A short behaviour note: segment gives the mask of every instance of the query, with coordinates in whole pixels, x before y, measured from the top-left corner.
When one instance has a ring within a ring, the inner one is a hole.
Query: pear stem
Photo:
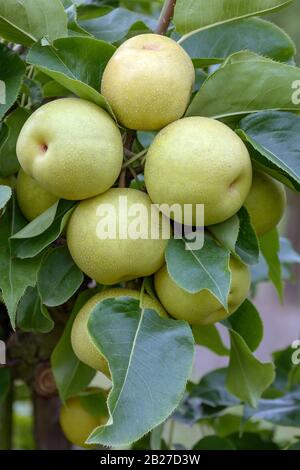
[[[167,31],[172,18],[174,14],[174,9],[176,4],[176,0],[165,0],[160,16],[158,22],[157,27],[155,31],[156,34],[165,35]]]
[[[125,168],[129,166],[136,161],[145,155],[146,152],[147,154],[148,148],[147,148],[145,149],[144,149],[140,152],[136,154],[132,154],[134,155],[128,160],[124,163],[122,168]]]
[[[132,149],[133,143],[136,136],[136,131],[130,130],[128,130],[126,134],[124,145],[124,149],[128,150],[126,151],[131,151]],[[119,185],[118,183],[119,188],[126,188],[126,167],[124,167],[121,172],[119,179]]]

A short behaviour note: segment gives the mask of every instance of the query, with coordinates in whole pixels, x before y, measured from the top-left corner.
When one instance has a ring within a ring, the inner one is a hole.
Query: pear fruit
[[[120,173],[123,157],[123,151],[121,135],[110,115],[93,103],[77,98],[64,98],[52,101],[42,106],[33,113],[25,123],[19,135],[17,143],[17,155],[20,163],[25,172],[35,179],[44,189],[58,198],[73,200],[79,200],[88,198],[104,192],[112,186]]]
[[[104,402],[107,398],[107,393],[104,391],[95,387],[91,387],[79,396],[73,397],[67,400],[60,410],[60,421],[61,427],[67,439],[74,445],[84,448],[91,448],[94,446],[86,444],[86,441],[94,429],[101,425],[105,425],[108,419],[108,415],[106,411],[97,415],[93,414],[85,404],[85,395],[90,394],[88,395],[94,394],[96,398]],[[101,395],[103,395],[103,401],[101,396]],[[100,405],[99,408],[101,410]]]
[[[228,312],[210,291],[206,289],[194,294],[188,292],[178,286],[168,273],[166,265],[157,272],[154,279],[156,292],[162,305],[171,316],[177,319],[184,320],[193,325],[204,325],[211,324],[224,319],[233,313],[242,303],[245,299],[249,291],[250,285],[250,275],[249,268],[236,258],[231,257],[230,262],[230,267],[232,276],[228,301]]]
[[[109,376],[109,371],[107,362],[96,347],[93,342],[89,334],[87,324],[88,326],[89,315],[96,305],[106,299],[122,297],[129,297],[140,300],[140,292],[132,289],[118,288],[110,288],[97,294],[87,301],[87,302],[78,313],[73,324],[71,335],[71,341],[73,349],[77,357],[84,363],[94,369],[100,371]],[[142,306],[146,308],[153,309],[161,316],[168,316],[158,301],[153,299],[145,293],[142,297]]]
[[[184,114],[190,99],[195,79],[195,72],[191,59],[181,46],[168,37],[154,34],[141,34],[127,40],[119,47],[107,64],[102,79],[101,92],[109,102],[119,122],[124,126],[130,129],[146,130],[157,130],[178,119]]]
[[[58,199],[54,196],[41,187],[35,180],[28,175],[21,169],[18,174],[16,188],[17,198],[18,204],[22,212],[26,219],[30,221],[34,219],[40,215],[55,203]]]
[[[241,139],[226,125],[216,120],[203,117],[187,117],[172,123],[159,132],[150,147],[147,155],[145,169],[145,182],[149,196],[155,204],[166,204],[170,206],[177,203],[183,210],[184,204],[191,204],[193,210],[192,225],[198,225],[196,217],[196,204],[204,204],[204,226],[219,223],[231,217],[241,208],[250,190],[252,178],[252,167],[248,151]],[[182,223],[181,219],[178,215],[170,214],[175,221]]]
[[[82,271],[100,284],[111,285],[124,281],[128,281],[140,277],[151,275],[161,267],[164,262],[164,253],[168,241],[164,236],[163,226],[159,211],[153,206],[151,210],[151,202],[147,194],[135,189],[123,188],[113,188],[105,193],[85,201],[81,201],[72,215],[67,228],[67,242],[71,255],[75,262]],[[158,216],[157,225],[151,215],[152,209]],[[156,227],[157,238],[152,238],[151,229]]]
[[[265,173],[254,171],[252,185],[249,193],[244,203],[244,205],[249,213],[252,224],[258,236],[261,236],[273,229],[280,221],[284,213],[286,205],[286,193],[283,184],[282,184]]]

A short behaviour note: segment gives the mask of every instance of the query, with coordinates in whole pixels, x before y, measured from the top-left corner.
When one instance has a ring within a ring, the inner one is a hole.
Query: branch
[[[134,140],[136,136],[136,131],[130,130],[128,130],[126,136],[124,144],[124,150],[131,152]],[[126,167],[124,167],[121,172],[119,179],[119,185],[118,183],[119,188],[126,188]]]
[[[156,34],[165,35],[167,31],[172,18],[173,18],[175,5],[176,5],[176,0],[165,0],[160,16],[158,22],[157,27],[155,31]]]

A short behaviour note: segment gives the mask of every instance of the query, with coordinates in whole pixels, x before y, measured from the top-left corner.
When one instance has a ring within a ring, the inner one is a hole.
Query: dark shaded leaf
[[[43,46],[39,44],[34,45],[29,52],[27,59],[28,63],[35,65],[44,73],[79,97],[93,102],[109,111],[110,108],[105,99],[99,92],[102,73],[108,61],[116,49],[114,46],[106,42],[89,37],[71,37],[54,40],[53,46]],[[87,53],[89,58],[87,64]]]
[[[3,177],[9,176],[17,172],[20,166],[16,154],[16,144],[18,136],[23,125],[29,116],[31,112],[23,108],[17,107],[11,114],[7,116],[2,125],[5,130],[4,138],[2,140],[0,137],[0,175],[5,176]]]
[[[245,117],[240,123],[238,133],[241,137],[253,147],[252,157],[259,167],[274,177],[293,189],[300,191],[300,151],[299,144],[300,122],[300,116],[296,114],[288,112],[272,111],[265,111]],[[290,87],[290,100],[292,100],[292,95],[293,91]],[[289,85],[292,86],[292,79]]]
[[[245,341],[247,345],[251,351],[255,351],[257,349],[263,338],[263,333],[264,333],[262,320],[255,306],[247,298],[243,303],[224,323],[228,324],[228,326],[238,333]]]
[[[92,369],[79,361],[73,350],[71,343],[71,332],[74,320],[81,307],[95,294],[95,289],[90,289],[80,294],[73,309],[64,331],[52,354],[51,359],[52,370],[54,375],[60,397],[64,403],[71,396],[76,395],[87,387],[93,378],[96,372]]]
[[[149,16],[121,8],[117,8],[107,14],[98,18],[86,20],[79,20],[79,25],[86,31],[96,38],[111,42],[115,42],[125,37],[132,26],[136,23],[142,23],[150,29],[154,30],[156,26],[157,21]]]
[[[43,261],[38,276],[38,281],[37,285],[43,304],[52,307],[63,304],[75,293],[82,283],[84,278],[83,274],[73,261],[67,247],[63,246],[50,251]]]
[[[25,65],[18,55],[14,53],[4,45],[0,43],[0,79],[3,83],[0,83],[0,120],[15,102],[17,99],[21,86],[25,72]],[[1,16],[0,18],[0,26],[1,24]]]
[[[261,55],[282,61],[287,61],[295,55],[295,45],[285,32],[276,25],[272,23],[259,18],[248,18],[230,23],[226,23],[212,27],[194,34],[181,43],[182,46],[187,52],[193,60],[194,65],[197,67],[217,63],[221,63],[228,56],[236,52],[244,50],[249,50]]]
[[[28,287],[24,295],[21,299],[18,305],[17,312],[17,325],[24,331],[39,333],[47,333],[51,331],[54,326],[54,322],[48,312],[45,306],[42,304],[41,299],[36,288]]]

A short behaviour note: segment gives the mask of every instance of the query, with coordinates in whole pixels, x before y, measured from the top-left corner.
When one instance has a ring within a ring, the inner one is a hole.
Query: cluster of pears
[[[281,219],[285,205],[285,193],[282,185],[264,173],[253,171],[249,153],[243,142],[230,127],[216,120],[204,117],[183,117],[193,92],[195,77],[194,67],[186,52],[172,39],[153,34],[146,34],[131,38],[120,46],[107,64],[102,78],[101,91],[110,105],[119,124],[128,129],[158,132],[147,153],[145,168],[145,182],[147,193],[134,189],[113,187],[121,171],[123,158],[123,144],[120,130],[114,119],[96,104],[77,98],[59,99],[46,104],[33,113],[22,128],[17,145],[17,155],[22,168],[17,180],[17,194],[21,210],[30,221],[60,198],[80,201],[72,215],[67,228],[67,243],[73,259],[83,272],[101,284],[109,286],[154,274],[155,289],[160,303],[144,294],[143,305],[155,308],[158,314],[186,320],[192,324],[208,324],[225,318],[237,309],[248,293],[250,282],[249,268],[235,257],[231,256],[230,267],[232,276],[227,311],[207,289],[193,295],[181,289],[170,276],[163,259],[168,241],[164,237],[136,239],[101,239],[97,236],[98,208],[108,203],[117,209],[120,195],[127,198],[128,211],[136,204],[142,204],[150,210],[151,204],[186,205],[205,204],[205,226],[222,222],[233,216],[244,205],[247,209],[258,235],[262,235],[272,229]],[[72,343],[75,352],[82,361],[98,370],[108,372],[106,362],[94,345],[87,331],[87,320],[94,305],[106,298],[124,296],[139,297],[139,292],[120,288],[110,288],[93,297],[81,310],[75,320],[72,333]],[[150,220],[145,216],[145,225]]]

